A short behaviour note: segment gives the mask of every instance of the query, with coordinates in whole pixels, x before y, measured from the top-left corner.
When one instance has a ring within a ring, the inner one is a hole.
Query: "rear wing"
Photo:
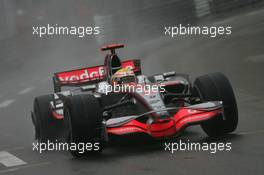
[[[80,86],[86,84],[94,84],[108,79],[108,74],[107,74],[105,65],[98,65],[100,66],[88,67],[79,69],[60,72],[55,73],[53,78],[54,90],[56,92],[60,92],[62,86]],[[135,74],[137,75],[141,74],[141,67],[140,60],[138,59],[134,59],[132,60],[128,60],[122,61],[122,68],[129,68],[134,71]]]

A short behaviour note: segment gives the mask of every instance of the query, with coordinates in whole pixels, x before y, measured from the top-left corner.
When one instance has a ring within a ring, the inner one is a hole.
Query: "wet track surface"
[[[43,39],[20,36],[13,40],[6,40],[0,44],[1,59],[0,64],[0,151],[6,151],[24,161],[24,165],[9,167],[0,164],[0,174],[74,174],[183,174],[263,174],[264,152],[263,148],[264,142],[264,107],[264,84],[263,80],[264,68],[264,8],[253,6],[228,13],[224,16],[204,19],[200,24],[216,24],[231,25],[233,29],[232,35],[215,38],[208,38],[200,36],[170,38],[165,36],[161,37],[144,38],[124,41],[127,46],[120,51],[120,56],[138,57],[142,59],[143,70],[144,74],[150,74],[174,70],[178,72],[189,73],[193,77],[212,72],[222,72],[229,77],[236,95],[239,109],[239,122],[238,129],[232,134],[216,141],[232,143],[232,150],[228,152],[218,152],[214,155],[209,152],[189,151],[179,151],[172,154],[165,152],[163,144],[148,144],[113,146],[106,149],[100,157],[90,157],[81,160],[73,159],[68,152],[48,152],[41,154],[32,151],[32,145],[34,134],[29,111],[31,110],[34,97],[52,92],[52,83],[50,78],[54,72],[86,65],[94,65],[103,63],[103,54],[99,50],[99,44],[92,39],[85,40],[69,38],[50,39]],[[188,128],[186,132],[181,138],[195,142],[209,141],[205,134],[199,126]]]

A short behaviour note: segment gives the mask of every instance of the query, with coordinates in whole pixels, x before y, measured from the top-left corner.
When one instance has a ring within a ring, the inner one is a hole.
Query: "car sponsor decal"
[[[68,71],[56,73],[55,75],[56,75],[61,84],[71,84],[78,83],[87,82],[95,80],[100,80],[104,79],[106,75],[106,71],[105,66],[101,65],[101,66],[90,67],[86,68]],[[133,60],[122,61],[122,67],[124,68],[128,68],[134,71],[138,71],[138,69],[135,65]]]

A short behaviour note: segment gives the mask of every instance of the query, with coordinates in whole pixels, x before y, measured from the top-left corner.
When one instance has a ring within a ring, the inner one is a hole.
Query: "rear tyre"
[[[88,94],[84,94],[82,95],[77,95],[70,97],[66,100],[66,104],[64,110],[65,117],[68,121],[69,136],[69,140],[70,144],[78,145],[82,144],[89,145],[90,150],[77,150],[79,149],[74,150],[70,149],[71,154],[75,157],[82,157],[92,153],[95,154],[101,152],[103,148],[102,135],[102,118],[103,110],[100,105],[98,100],[92,95]]]
[[[194,90],[193,94],[200,97],[201,101],[223,101],[224,115],[220,114],[219,116],[205,122],[201,125],[202,129],[206,132],[208,136],[212,137],[216,137],[224,135],[234,131],[237,127],[238,121],[238,114],[237,105],[234,93],[231,85],[229,81],[226,76],[221,73],[214,73],[202,76],[201,76],[196,79],[194,83]]]
[[[34,101],[34,111],[32,114],[32,118],[35,129],[35,138],[40,142],[47,142],[48,140],[53,141],[57,139],[61,139],[62,134],[63,132],[64,124],[63,120],[58,120],[53,117],[51,111],[50,105],[50,101],[52,101],[53,97],[52,95],[45,95],[37,97],[36,97]]]

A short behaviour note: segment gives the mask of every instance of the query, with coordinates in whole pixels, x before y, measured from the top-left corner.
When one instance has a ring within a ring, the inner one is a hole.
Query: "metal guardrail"
[[[38,0],[37,2],[30,0],[0,0],[0,39],[12,37],[16,34],[20,34],[31,29],[33,25],[43,24],[44,25],[48,23],[53,24],[58,23],[84,25],[88,23],[101,26],[103,35],[98,38],[99,42],[122,38],[129,38],[130,35],[137,37],[160,33],[163,25],[176,25],[180,23],[192,23],[201,18],[211,15],[228,11],[247,5],[262,1],[264,0],[96,0],[98,1],[90,0],[85,1],[81,0],[58,0],[54,1],[50,0]],[[147,33],[145,32],[144,28],[148,28]]]

